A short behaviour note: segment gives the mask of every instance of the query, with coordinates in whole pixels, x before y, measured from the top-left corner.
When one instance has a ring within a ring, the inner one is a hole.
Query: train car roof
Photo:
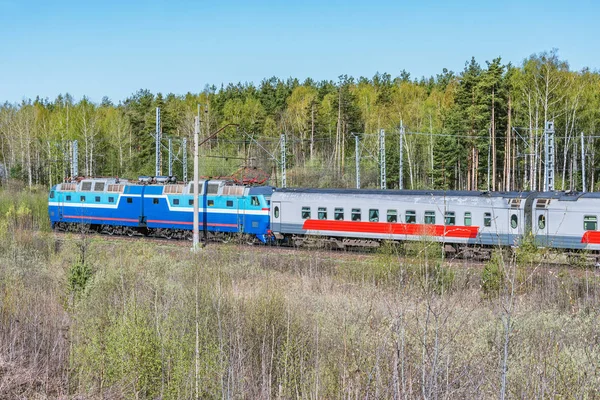
[[[586,199],[600,199],[600,192],[578,192],[572,191],[564,192],[538,192],[536,198],[555,199],[562,201],[576,201],[583,198]]]
[[[274,192],[286,193],[319,194],[354,195],[376,195],[399,196],[423,196],[446,197],[489,197],[512,198],[525,198],[533,192],[519,192],[515,191],[509,192],[487,192],[483,191],[435,190],[392,190],[370,189],[327,189],[305,188],[278,188]]]

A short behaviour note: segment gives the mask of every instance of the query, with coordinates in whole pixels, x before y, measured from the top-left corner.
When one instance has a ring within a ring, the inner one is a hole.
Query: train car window
[[[211,207],[214,206],[214,200],[207,200],[207,206]]]
[[[465,212],[464,215],[464,226],[471,226],[472,222],[472,217],[471,212]]]
[[[327,208],[325,207],[319,207],[318,210],[318,219],[322,220],[326,220],[327,218]]]
[[[589,216],[584,216],[584,230],[588,231],[592,230],[593,231],[597,230],[597,217],[595,216],[591,216],[587,215]]]
[[[491,222],[492,218],[491,217],[491,213],[486,213],[488,212],[484,213],[484,226],[487,227],[491,227]]]
[[[127,197],[127,203],[132,203],[133,199],[131,197]]]
[[[254,206],[259,206],[260,204],[259,200],[257,196],[251,196],[251,205]]]
[[[339,221],[340,220],[344,220],[344,209],[342,208],[335,208],[334,211],[334,219]]]
[[[193,207],[194,200],[193,199],[189,199],[188,201],[188,205],[192,205]]]
[[[178,205],[180,204],[180,200],[178,199],[173,199],[173,205]]]
[[[510,224],[512,229],[516,229],[518,226],[518,216],[516,214],[512,214],[511,217]]]
[[[207,187],[207,194],[212,195],[216,195],[218,192],[219,187],[219,183],[209,183]]]
[[[233,207],[233,201],[231,200],[227,200],[226,202],[226,206],[229,207]]]
[[[71,201],[71,195],[67,195],[66,197],[66,201]]]
[[[435,211],[425,211],[424,219],[424,223],[427,224],[435,224]]]
[[[538,228],[541,229],[545,229],[546,222],[545,215],[539,215],[538,220]]]
[[[455,212],[446,212],[445,215],[445,225],[453,226],[457,223],[456,222]]]
[[[153,204],[159,204],[159,199],[157,198],[153,198]]]
[[[81,202],[85,202],[86,198],[85,196],[80,196],[80,200]]]
[[[277,205],[274,209],[274,218],[279,218],[279,208]]]
[[[361,209],[352,209],[351,212],[351,220],[354,221],[361,221]]]
[[[100,196],[95,196],[95,202],[100,202]]]
[[[54,199],[55,195],[55,193],[56,192],[52,191],[50,193],[50,198],[53,199]]]
[[[396,223],[398,219],[397,212],[397,210],[387,210],[387,222],[390,223]]]
[[[194,190],[194,186],[193,183],[194,182],[190,183],[189,191],[188,192],[189,194],[193,194]],[[203,190],[204,183],[199,183],[198,186],[198,190],[200,194],[204,191]]]
[[[114,197],[108,197],[108,202],[110,203],[114,203]]]
[[[413,224],[416,223],[416,211],[408,210],[405,213],[405,222],[409,224]]]
[[[369,212],[369,221],[372,222],[379,222],[379,210],[377,209],[370,209]]]
[[[310,207],[302,207],[301,214],[301,218],[304,219],[310,219],[311,217],[311,211]]]

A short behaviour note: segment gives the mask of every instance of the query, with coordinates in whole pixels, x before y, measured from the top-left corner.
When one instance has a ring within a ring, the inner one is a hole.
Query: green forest
[[[379,187],[379,130],[386,130],[387,188],[398,188],[400,124],[405,130],[402,155],[404,189],[514,190],[542,190],[544,179],[544,121],[554,121],[556,144],[554,159],[556,190],[598,189],[597,127],[600,123],[600,73],[589,69],[574,72],[555,50],[532,54],[519,65],[504,62],[500,57],[483,63],[473,58],[465,63],[464,71],[455,72],[444,69],[435,76],[416,79],[404,70],[397,76],[379,72],[371,78],[342,75],[337,79],[325,81],[267,78],[258,84],[242,83],[205,87],[201,93],[173,94],[154,93],[143,89],[120,101],[104,98],[98,103],[64,94],[52,100],[39,98],[0,105],[0,160],[3,178],[19,179],[29,185],[53,185],[69,176],[72,140],[78,140],[79,174],[87,176],[116,176],[135,179],[139,175],[154,175],[156,108],[161,109],[162,155],[162,174],[168,174],[168,137],[173,139],[173,174],[183,178],[182,155],[183,138],[187,139],[188,165],[192,164],[192,150],[195,115],[201,115],[201,140],[227,125],[233,124],[201,147],[201,176],[229,176],[242,167],[258,168],[271,175],[271,184],[280,185],[281,158],[280,137],[285,134],[287,186],[353,187],[355,176],[355,136],[359,137],[359,152],[362,187]]]

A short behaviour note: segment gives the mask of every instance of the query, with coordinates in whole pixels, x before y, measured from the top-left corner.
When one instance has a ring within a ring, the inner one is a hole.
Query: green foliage
[[[84,292],[87,285],[92,276],[92,272],[87,263],[78,262],[70,267],[68,277],[69,286],[69,290],[77,297],[81,295]]]
[[[483,292],[486,297],[491,298],[498,296],[504,284],[505,273],[503,256],[501,251],[494,251],[490,260],[485,265],[481,275],[481,284]]]
[[[516,251],[516,261],[517,265],[521,266],[530,265],[535,262],[540,260],[540,257],[542,253],[542,250],[538,248],[535,242],[535,237],[531,234],[530,234],[523,237],[522,239],[518,244]]]

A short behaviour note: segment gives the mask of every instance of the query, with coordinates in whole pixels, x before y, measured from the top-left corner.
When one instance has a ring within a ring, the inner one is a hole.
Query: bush
[[[490,260],[486,264],[481,275],[481,284],[484,294],[489,298],[498,296],[501,289],[504,283],[504,262],[501,251],[494,251]]]

